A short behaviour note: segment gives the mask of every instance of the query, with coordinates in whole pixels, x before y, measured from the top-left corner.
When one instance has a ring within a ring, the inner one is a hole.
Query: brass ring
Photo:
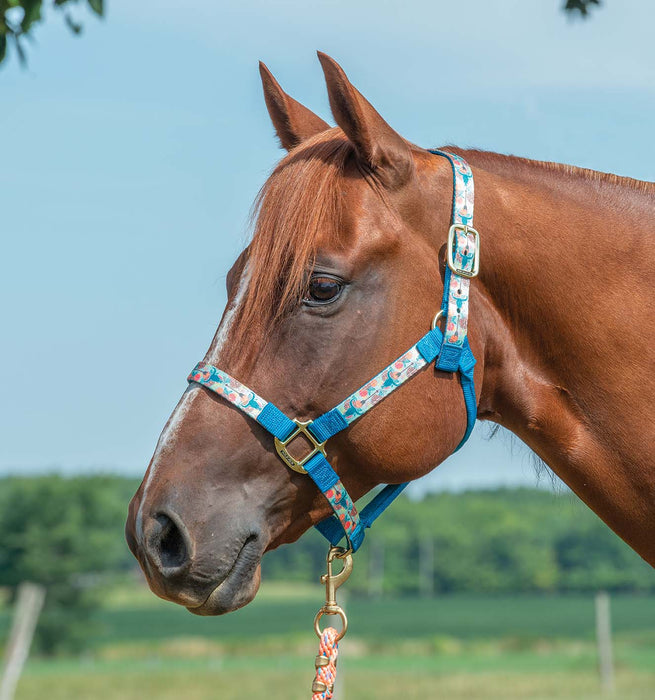
[[[434,317],[431,324],[431,329],[434,330],[437,326],[437,324],[440,318],[444,315],[444,311],[440,309]]]
[[[353,553],[352,545],[347,548],[339,546],[332,546],[329,551],[328,556],[328,560],[330,561],[334,559],[344,559]]]
[[[320,620],[323,615],[338,615],[341,617],[342,625],[342,630],[338,634],[335,641],[340,641],[347,632],[348,624],[347,616],[341,607],[337,606],[334,609],[328,610],[321,608],[315,616],[314,625],[315,634],[320,638],[322,634],[319,624]]]

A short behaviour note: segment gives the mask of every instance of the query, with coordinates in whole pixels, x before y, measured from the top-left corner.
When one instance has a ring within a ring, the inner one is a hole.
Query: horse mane
[[[252,238],[247,250],[247,284],[231,330],[231,347],[251,346],[253,337],[264,338],[291,307],[302,299],[306,288],[307,273],[313,266],[319,242],[334,243],[340,239],[342,185],[347,164],[356,160],[355,148],[339,128],[333,128],[306,140],[290,151],[277,165],[256,198],[251,218],[254,223]],[[655,194],[655,183],[637,180],[569,165],[528,159],[489,151],[461,149],[455,146],[447,146],[442,149],[460,154],[475,166],[494,171],[509,178],[543,178],[544,171],[580,182],[590,182],[614,188],[629,188],[634,191],[647,194]]]
[[[354,147],[338,129],[332,129],[309,139],[290,151],[278,164],[259,192],[253,207],[254,232],[247,253],[247,271],[249,282],[235,320],[231,345],[240,347],[252,330],[257,328],[259,336],[269,331],[291,306],[301,299],[306,289],[307,271],[312,268],[319,242],[337,242],[340,234],[342,180],[347,163],[356,156]]]
[[[584,181],[612,187],[626,188],[647,194],[655,194],[655,182],[643,181],[632,178],[556,162],[536,160],[510,155],[505,155],[494,152],[475,149],[471,150],[466,150],[453,146],[445,146],[442,150],[452,151],[470,160],[479,167],[491,169],[509,177],[522,173],[546,172],[564,176],[579,181]]]

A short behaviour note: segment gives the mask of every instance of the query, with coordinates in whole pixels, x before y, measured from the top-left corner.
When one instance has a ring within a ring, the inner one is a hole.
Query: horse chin
[[[235,567],[224,581],[218,585],[201,605],[187,608],[191,613],[201,616],[217,616],[236,610],[246,605],[253,600],[258,591],[261,579],[261,563],[258,562],[243,569]]]

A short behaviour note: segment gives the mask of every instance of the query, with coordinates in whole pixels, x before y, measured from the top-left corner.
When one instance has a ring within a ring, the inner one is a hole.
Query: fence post
[[[369,578],[368,589],[369,595],[373,598],[378,598],[382,597],[384,589],[385,550],[385,545],[382,538],[372,538],[369,554]]]
[[[345,636],[339,643],[339,655],[337,665],[337,669],[336,680],[334,686],[332,700],[345,700],[346,696],[344,674],[344,662],[343,643],[347,640]],[[339,592],[339,604],[347,615],[347,608],[348,592],[341,589]]]
[[[600,681],[602,692],[611,693],[614,691],[614,673],[611,628],[610,603],[609,595],[605,592],[597,592],[595,600],[596,633],[598,650]]]
[[[419,586],[420,592],[423,597],[430,598],[434,596],[434,566],[435,562],[434,549],[434,539],[431,533],[425,533],[421,538],[419,544]]]
[[[43,606],[45,595],[45,590],[43,586],[25,582],[19,585],[13,620],[5,657],[2,679],[0,683],[0,700],[13,700],[15,690],[28,655],[39,615]]]

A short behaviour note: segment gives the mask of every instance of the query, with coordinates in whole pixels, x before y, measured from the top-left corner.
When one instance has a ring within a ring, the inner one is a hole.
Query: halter
[[[460,156],[431,149],[433,154],[448,158],[453,174],[452,224],[448,232],[447,263],[441,308],[433,320],[431,330],[386,368],[332,409],[315,419],[306,422],[289,418],[273,404],[266,401],[245,385],[211,364],[199,362],[188,377],[188,382],[199,384],[214,392],[255,420],[273,435],[276,452],[287,466],[297,472],[309,475],[331,505],[334,514],[315,526],[334,547],[345,537],[349,550],[354,552],[361,546],[365,532],[410,482],[385,486],[359,513],[340,479],[326,458],[325,445],[328,439],[343,430],[433,361],[437,370],[459,374],[467,415],[467,425],[463,438],[455,451],[459,450],[469,437],[475,422],[477,410],[473,373],[476,361],[470,348],[467,336],[470,279],[479,274],[479,234],[473,227],[474,187],[473,176],[469,166]],[[304,436],[313,449],[299,461],[290,454],[289,446],[298,436]],[[442,316],[447,317],[443,334],[436,325]]]

